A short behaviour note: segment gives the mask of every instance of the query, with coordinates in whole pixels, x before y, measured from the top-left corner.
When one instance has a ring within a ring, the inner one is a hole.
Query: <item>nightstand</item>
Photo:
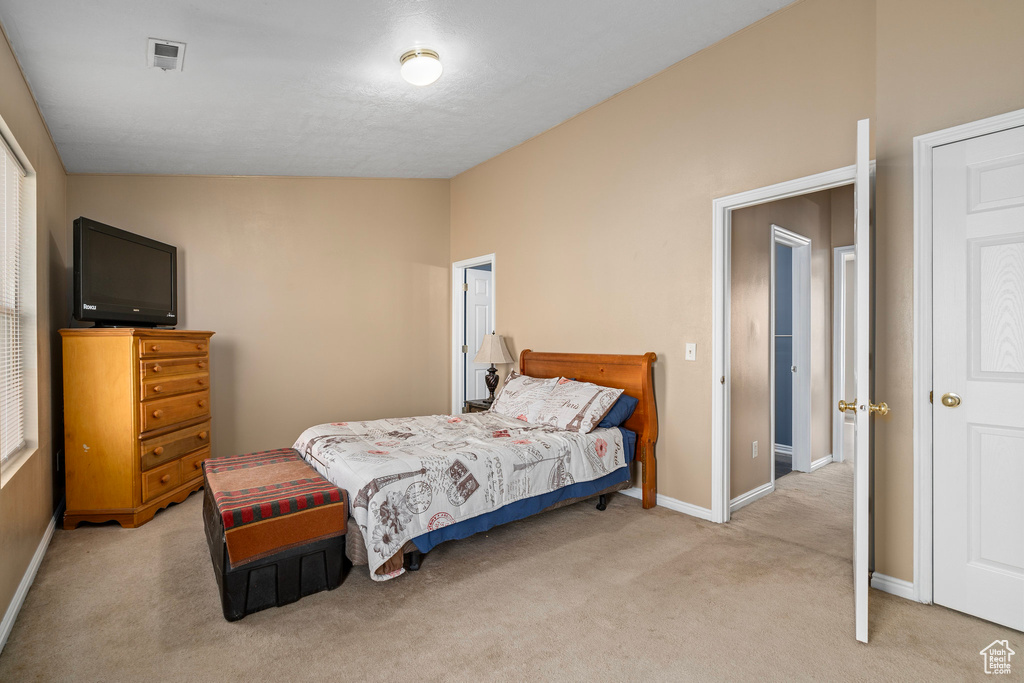
[[[483,400],[466,400],[464,406],[464,413],[486,412],[490,409],[492,402]]]

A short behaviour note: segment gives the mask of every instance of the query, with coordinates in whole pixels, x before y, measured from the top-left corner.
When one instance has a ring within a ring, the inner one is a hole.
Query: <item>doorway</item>
[[[854,297],[856,272],[854,246],[833,247],[833,405],[837,405],[840,400],[853,395],[846,390],[852,387],[853,373]],[[853,439],[853,413],[835,412],[833,427],[833,461],[844,462],[852,458],[852,450],[847,454],[847,446]]]
[[[773,223],[771,229],[771,357],[770,395],[772,399],[772,481],[793,471],[811,472],[811,444],[811,239]]]
[[[832,462],[833,405],[832,400],[832,243],[837,239],[847,239],[852,232],[853,216],[852,187],[847,185],[768,201],[734,210],[731,215],[729,261],[729,325],[728,348],[730,372],[723,379],[729,395],[728,449],[729,487],[727,502],[732,512],[774,492],[777,478],[792,472],[810,473]]]
[[[713,203],[713,275],[712,298],[713,324],[712,362],[712,507],[709,517],[716,522],[728,522],[735,505],[771,492],[752,491],[738,500],[730,496],[732,488],[733,395],[733,386],[737,369],[733,363],[734,327],[737,322],[733,313],[733,227],[740,210],[848,185],[853,186],[851,231],[856,253],[856,296],[854,354],[855,378],[858,397],[854,404],[844,401],[836,406],[840,411],[856,410],[855,446],[856,454],[852,470],[854,510],[852,514],[854,537],[852,558],[856,639],[863,642],[868,640],[868,597],[870,534],[870,469],[871,415],[888,413],[886,403],[872,403],[869,397],[871,321],[871,237],[874,201],[873,192],[874,163],[870,158],[870,119],[857,120],[855,165],[715,199]],[[829,382],[811,383],[820,390],[825,385],[831,393]],[[756,325],[740,320],[741,324],[756,332]],[[826,425],[833,424],[828,416]]]
[[[461,414],[466,401],[485,398],[490,394],[483,381],[490,364],[478,364],[473,362],[485,335],[496,329],[495,303],[496,277],[496,261],[494,253],[453,263],[452,268],[452,414]]]

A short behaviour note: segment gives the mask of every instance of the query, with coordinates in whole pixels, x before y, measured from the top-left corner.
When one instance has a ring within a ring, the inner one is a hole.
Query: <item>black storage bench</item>
[[[225,618],[231,622],[268,607],[284,605],[316,592],[336,588],[342,581],[347,515],[347,496],[308,465],[293,448],[208,459],[204,464],[204,524]]]

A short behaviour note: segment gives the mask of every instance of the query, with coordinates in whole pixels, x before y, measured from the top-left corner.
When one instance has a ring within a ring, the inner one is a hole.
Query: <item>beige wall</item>
[[[875,459],[875,552],[877,572],[907,580],[913,579],[913,440],[912,389],[913,297],[913,198],[912,137],[1024,107],[1024,3],[1019,0],[888,0],[877,4],[877,162],[876,339],[875,400],[886,401],[893,410],[889,416],[876,420]]]
[[[0,114],[36,172],[37,270],[38,427],[38,451],[15,469],[8,465],[3,474],[3,485],[0,489],[0,618],[5,613],[52,517],[55,499],[54,444],[60,442],[60,372],[52,370],[60,365],[59,340],[56,331],[67,316],[65,267],[67,254],[64,231],[65,201],[65,172],[5,37],[0,40]]]
[[[656,385],[661,431],[658,447],[660,493],[705,507],[710,505],[711,202],[714,198],[853,163],[854,121],[874,116],[878,201],[875,287],[877,292],[876,400],[888,401],[894,413],[877,421],[875,465],[875,563],[877,571],[906,581],[913,578],[912,334],[913,264],[912,137],[924,133],[1024,107],[1024,3],[1011,0],[895,0],[875,1],[803,0],[528,142],[452,179],[452,259],[498,252],[499,328],[520,348],[619,352],[658,351]],[[698,343],[698,361],[682,362],[685,341]]]
[[[215,455],[291,445],[304,428],[326,421],[447,412],[449,369],[448,181],[437,180],[69,175],[68,180],[67,224],[82,215],[174,245],[179,249],[179,329],[209,329],[216,332],[211,344],[213,441]]]
[[[831,292],[832,191],[824,191],[733,211],[732,218],[731,307],[731,400],[730,498],[735,498],[771,481],[771,376],[771,225],[775,224],[811,239],[811,461],[828,456],[832,451],[831,354],[832,307]],[[759,457],[752,458],[752,443],[759,441]]]
[[[874,3],[870,0],[814,0],[793,5],[532,140],[452,179],[452,261],[496,251],[497,327],[514,349],[623,353],[658,352],[655,379],[660,431],[657,447],[659,493],[703,507],[711,505],[711,203],[713,198],[848,165],[854,162],[855,121],[874,113]],[[697,343],[697,362],[683,361],[685,342]]]

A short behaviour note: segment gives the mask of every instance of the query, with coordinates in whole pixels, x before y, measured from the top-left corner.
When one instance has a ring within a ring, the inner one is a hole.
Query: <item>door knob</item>
[[[848,411],[856,413],[856,399],[850,402],[843,400],[838,401],[838,410],[844,413]]]
[[[879,402],[881,403],[873,404],[869,403],[869,411],[876,414],[880,416],[885,416],[890,412],[890,408],[888,406],[885,402]]]
[[[961,398],[958,394],[954,393],[947,393],[942,396],[941,401],[944,406],[952,408],[958,407],[961,403]]]

